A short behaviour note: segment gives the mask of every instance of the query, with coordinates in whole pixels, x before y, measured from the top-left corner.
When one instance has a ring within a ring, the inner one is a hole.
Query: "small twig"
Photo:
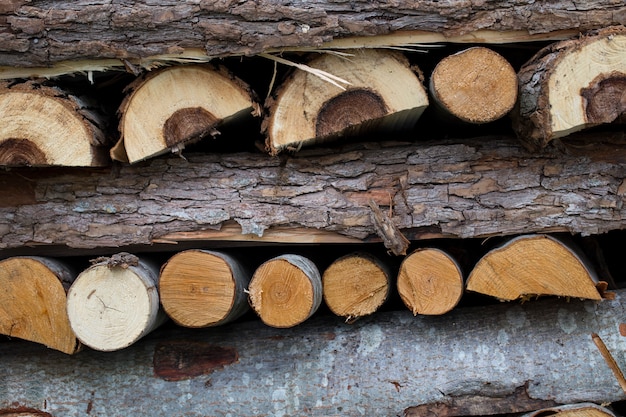
[[[624,393],[626,393],[626,379],[623,374],[617,363],[608,349],[598,334],[592,332],[592,339],[606,362],[609,367],[612,371]]]

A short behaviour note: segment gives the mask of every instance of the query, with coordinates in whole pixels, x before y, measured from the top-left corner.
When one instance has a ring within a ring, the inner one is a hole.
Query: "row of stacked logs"
[[[78,274],[60,261],[37,257],[11,257],[0,262],[0,284],[4,290],[0,295],[0,333],[37,342],[69,354],[75,353],[83,344],[100,351],[111,351],[128,347],[163,323],[167,315],[179,326],[197,328],[215,326],[231,322],[244,314],[250,306],[267,326],[285,328],[301,324],[315,313],[324,301],[332,312],[350,322],[375,312],[387,301],[395,282],[399,296],[414,315],[442,315],[456,307],[465,291],[487,295],[505,301],[548,295],[579,299],[600,300],[605,296],[606,282],[600,280],[591,264],[572,243],[547,235],[524,235],[509,240],[484,254],[467,275],[452,252],[433,247],[419,248],[405,257],[397,268],[392,267],[389,260],[366,252],[349,253],[325,264],[311,256],[288,254],[273,257],[257,265],[221,251],[193,249],[176,253],[161,266],[146,256],[139,257],[125,253],[93,260],[93,264]]]
[[[109,136],[104,130],[105,119],[98,111],[98,103],[37,82],[5,82],[0,87],[0,165],[55,165],[98,166],[109,163],[107,158],[134,163],[168,152],[178,153],[187,145],[206,137],[216,137],[224,126],[243,123],[262,112],[256,95],[247,84],[222,67],[192,65],[167,67],[141,75],[127,86],[126,95],[119,107],[119,141],[110,151],[104,138]],[[542,49],[516,73],[512,66],[499,54],[485,47],[473,47],[442,59],[429,76],[429,91],[436,108],[463,122],[481,124],[497,120],[510,113],[519,138],[531,149],[542,149],[552,140],[591,126],[623,120],[625,110],[623,96],[626,73],[626,32],[623,27],[610,27],[579,38],[559,42]],[[429,94],[423,86],[421,72],[398,51],[366,49],[339,54],[322,53],[302,65],[277,57],[268,57],[297,67],[265,101],[266,116],[261,126],[267,137],[265,148],[272,154],[342,137],[361,134],[366,130],[402,132],[413,127],[429,104]],[[590,70],[578,63],[597,62]]]

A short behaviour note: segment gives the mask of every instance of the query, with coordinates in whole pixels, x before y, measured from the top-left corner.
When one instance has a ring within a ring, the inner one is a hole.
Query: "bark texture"
[[[40,408],[54,415],[107,415],[112,417],[144,414],[147,409],[154,416],[184,415],[189,417],[238,415],[307,416],[361,415],[396,416],[413,407],[428,404],[466,410],[466,415],[484,415],[535,410],[560,404],[587,401],[598,403],[619,401],[626,397],[589,336],[597,331],[623,368],[626,340],[617,330],[626,313],[624,290],[619,290],[614,301],[588,302],[549,299],[521,304],[503,303],[487,307],[458,309],[445,316],[414,318],[409,311],[379,313],[346,326],[341,318],[318,317],[292,329],[272,329],[256,321],[202,331],[169,332],[151,335],[123,351],[108,353],[86,350],[72,357],[37,346],[13,341],[0,344],[0,369],[3,379],[0,389],[0,409],[15,405]]]
[[[243,2],[236,0],[188,0],[181,2],[170,0],[147,1],[43,0],[9,0],[0,5],[0,65],[15,66],[45,66],[57,61],[90,58],[118,58],[125,59],[175,53],[190,48],[202,48],[211,56],[254,54],[273,48],[319,46],[334,39],[351,36],[371,36],[406,30],[419,30],[456,35],[483,29],[502,31],[524,30],[533,33],[544,33],[573,28],[584,30],[626,23],[626,5],[620,0],[601,1],[595,0],[574,4],[564,1],[546,3],[523,0],[510,0],[502,2],[466,1],[419,1],[372,2],[364,0],[333,2],[326,0],[269,1]]]
[[[298,233],[304,228],[317,232],[332,232],[362,240],[380,240],[375,234],[375,220],[369,204],[373,200],[388,214],[399,230],[411,239],[442,236],[466,238],[539,232],[565,231],[590,235],[626,228],[625,194],[626,140],[623,133],[583,136],[584,142],[569,141],[563,151],[553,149],[537,154],[528,153],[515,139],[495,137],[406,144],[381,143],[359,144],[351,148],[306,150],[293,156],[269,157],[263,154],[188,154],[187,160],[176,157],[160,158],[139,165],[96,169],[21,169],[0,173],[0,248],[17,248],[26,245],[64,245],[81,248],[101,248],[200,239],[222,239],[218,228],[237,222],[241,227],[240,240],[253,240],[275,228],[290,228],[285,234]]]

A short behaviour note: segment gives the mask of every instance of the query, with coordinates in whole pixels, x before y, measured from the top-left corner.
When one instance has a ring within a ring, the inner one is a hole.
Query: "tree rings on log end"
[[[433,71],[430,80],[430,90],[436,102],[446,111],[462,121],[477,124],[487,123],[500,119],[510,112],[516,103],[518,92],[517,74],[508,61],[495,51],[484,47],[473,47],[446,57],[440,61]]]
[[[597,279],[593,270],[578,254],[574,248],[551,236],[545,235],[526,235],[514,238],[503,245],[493,249],[481,258],[469,275],[466,286],[467,290],[487,295],[507,301],[533,296],[546,295],[596,300],[600,300],[601,296],[596,288]]]
[[[447,313],[459,303],[464,290],[463,274],[457,262],[447,253],[441,250],[433,248],[421,248],[406,256],[400,267],[397,282],[397,286],[400,297],[409,310],[415,315],[419,314],[426,315],[439,315]]]
[[[323,294],[321,277],[319,271],[314,263],[305,257],[298,255],[287,254],[268,260],[257,268],[250,282],[249,289],[249,300],[251,306],[265,324],[273,327],[282,328],[293,327],[305,321],[315,313],[321,304]]]
[[[171,257],[161,269],[161,274],[159,282],[159,292],[162,306],[170,318],[180,325],[187,327],[204,327],[220,325],[236,319],[248,310],[247,297],[245,293],[250,277],[237,260],[223,253],[201,250],[186,250],[178,253]]]
[[[129,346],[153,330],[164,321],[166,316],[160,311],[159,299],[157,291],[158,269],[140,260],[138,266],[120,267],[111,267],[103,262],[92,266],[81,272],[68,291],[67,302],[67,310],[71,326],[82,343],[96,350],[105,351],[115,351]]]
[[[69,354],[75,353],[80,347],[75,335],[71,328],[66,309],[66,290],[74,276],[66,266],[54,260],[36,257],[14,257],[0,261],[0,328],[0,333],[10,336],[42,344],[50,348]]]
[[[378,259],[366,253],[356,253],[341,257],[333,262],[324,272],[322,279],[324,300],[326,304],[333,313],[350,321],[373,313],[379,309],[387,299],[390,289],[390,274],[387,267]]]

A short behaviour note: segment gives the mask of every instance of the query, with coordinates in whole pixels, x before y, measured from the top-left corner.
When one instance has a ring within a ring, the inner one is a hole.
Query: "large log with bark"
[[[243,153],[226,155],[189,154],[186,160],[175,157],[156,159],[139,167],[127,166],[94,170],[15,170],[0,173],[0,249],[35,247],[38,252],[46,245],[104,249],[134,244],[140,245],[205,240],[222,240],[326,242],[359,242],[377,240],[370,201],[376,201],[395,226],[410,239],[429,237],[477,237],[563,231],[588,235],[623,229],[626,225],[624,169],[626,164],[626,140],[622,133],[584,136],[594,147],[579,147],[571,140],[565,154],[555,149],[538,154],[529,153],[513,138],[496,137],[407,144],[388,143],[362,144],[340,149],[319,149],[302,151],[295,156],[268,157],[262,154]]]
[[[440,42],[466,33],[465,41],[472,42],[489,39],[501,42],[503,38],[483,31],[522,32],[525,38],[536,33],[545,38],[560,30],[566,30],[570,33],[626,22],[626,6],[621,2],[590,1],[574,9],[569,2],[557,1],[548,4],[515,0],[504,2],[419,2],[404,0],[391,3],[373,3],[365,0],[337,3],[322,0],[288,3],[278,3],[267,0],[256,2],[190,0],[174,4],[168,1],[90,2],[13,0],[0,5],[0,64],[10,66],[48,66],[57,61],[101,58],[130,59],[162,54],[176,55],[191,48],[202,48],[208,56],[251,55],[272,49],[320,47],[338,38],[392,34],[398,31],[421,31],[434,32],[412,41],[419,42],[434,38]],[[408,39],[404,38],[399,43],[406,44]]]
[[[318,317],[292,329],[269,328],[256,321],[202,331],[169,331],[151,335],[123,351],[108,353],[86,350],[70,358],[60,353],[19,342],[0,343],[0,369],[3,379],[0,389],[0,409],[18,406],[36,408],[54,415],[106,414],[113,417],[143,414],[148,408],[153,415],[300,415],[317,416],[340,415],[378,415],[393,416],[411,412],[413,407],[422,406],[423,415],[431,415],[437,410],[448,411],[437,415],[480,415],[517,413],[581,401],[600,403],[623,401],[626,397],[589,335],[597,331],[611,352],[624,352],[626,340],[617,329],[626,314],[626,294],[621,289],[613,301],[564,301],[546,300],[522,304],[506,304],[458,309],[444,316],[414,317],[409,311],[378,313],[348,326],[335,316]],[[623,357],[616,354],[620,366],[624,366]]]

